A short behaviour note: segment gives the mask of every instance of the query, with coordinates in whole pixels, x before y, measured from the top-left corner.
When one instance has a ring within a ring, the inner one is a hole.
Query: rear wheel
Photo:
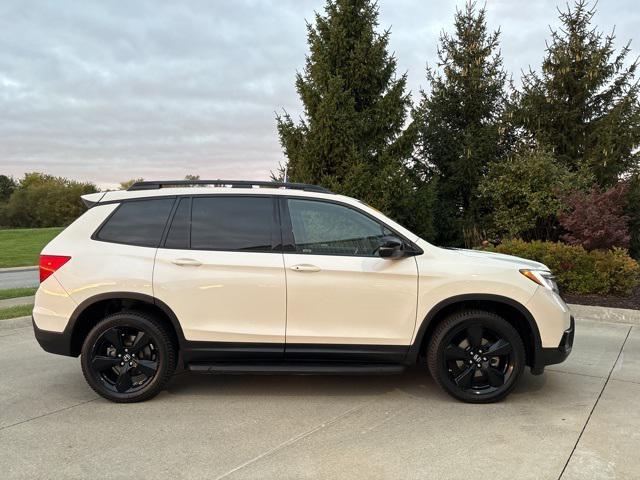
[[[525,354],[523,343],[517,331],[504,319],[495,313],[477,310],[466,310],[454,314],[443,321],[436,329],[429,344],[427,357],[429,369],[434,380],[448,393],[459,400],[474,403],[489,403],[501,400],[513,389],[524,368]]]
[[[174,345],[164,327],[152,317],[138,312],[120,312],[108,316],[97,324],[89,333],[82,347],[82,369],[86,380],[95,392],[111,401],[126,403],[142,401],[151,398],[160,392],[175,370],[176,362],[176,354]]]

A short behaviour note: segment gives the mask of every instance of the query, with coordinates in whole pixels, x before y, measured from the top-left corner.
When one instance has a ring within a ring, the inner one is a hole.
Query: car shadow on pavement
[[[176,374],[166,388],[167,393],[183,396],[199,395],[230,396],[243,395],[280,396],[348,396],[352,397],[378,395],[394,391],[400,391],[413,397],[429,398],[431,400],[451,401],[450,397],[440,390],[430,376],[426,368],[414,367],[401,374],[391,375],[254,375],[250,374],[236,375],[223,375],[205,374],[183,371]],[[546,383],[546,375],[533,376],[526,370],[514,390],[514,394],[525,394],[543,389]]]

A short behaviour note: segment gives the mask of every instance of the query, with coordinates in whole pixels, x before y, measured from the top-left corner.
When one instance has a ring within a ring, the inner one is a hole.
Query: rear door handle
[[[194,259],[186,258],[178,258],[171,261],[176,265],[181,266],[200,266],[203,264],[199,261]]]
[[[321,270],[320,268],[314,265],[308,264],[298,264],[290,267],[291,270],[303,272],[317,272]]]

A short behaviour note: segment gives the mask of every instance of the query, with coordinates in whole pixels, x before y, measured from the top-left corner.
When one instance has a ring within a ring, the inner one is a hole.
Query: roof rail
[[[265,181],[227,180],[178,180],[156,181],[142,181],[136,182],[128,188],[129,191],[157,189],[171,187],[197,186],[201,185],[222,187],[243,188],[251,188],[255,187],[266,188],[279,188],[301,190],[322,193],[334,193],[323,187],[315,185],[300,183]]]

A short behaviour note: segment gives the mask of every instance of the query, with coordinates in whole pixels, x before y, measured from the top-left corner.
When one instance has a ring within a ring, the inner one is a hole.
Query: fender
[[[166,314],[173,326],[181,345],[186,341],[180,323],[175,314],[170,307],[160,300],[150,295],[134,292],[108,292],[95,295],[88,298],[81,302],[76,308],[70,317],[69,321],[63,333],[71,338],[72,333],[81,314],[95,303],[106,300],[126,299],[137,300],[157,306]]]
[[[539,330],[533,316],[525,306],[511,298],[492,294],[462,294],[445,299],[438,303],[430,309],[420,325],[413,343],[410,347],[404,363],[412,364],[417,363],[423,341],[426,333],[439,313],[445,308],[458,303],[478,301],[488,301],[505,305],[514,308],[520,312],[527,321],[530,329],[533,335],[533,356],[530,360],[532,367],[536,365],[541,353],[541,340]]]

